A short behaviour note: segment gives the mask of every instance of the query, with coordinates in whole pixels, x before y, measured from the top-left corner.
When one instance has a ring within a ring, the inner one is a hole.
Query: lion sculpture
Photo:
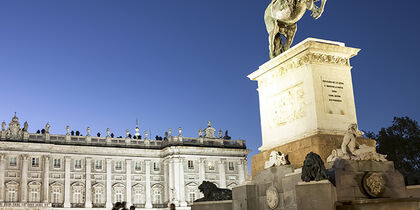
[[[314,181],[318,181],[328,179],[328,178],[324,164],[321,158],[318,154],[311,152],[309,153],[308,153],[305,159],[303,164],[301,177],[302,181],[307,182]]]
[[[228,189],[222,189],[218,188],[215,184],[209,181],[203,181],[201,185],[197,188],[204,194],[204,197],[196,200],[193,202],[211,201],[230,200],[232,200],[232,191]]]
[[[264,169],[266,169],[274,166],[278,166],[290,164],[287,160],[287,156],[281,153],[282,152],[272,151],[270,154],[269,158],[270,159],[265,162],[265,166]]]

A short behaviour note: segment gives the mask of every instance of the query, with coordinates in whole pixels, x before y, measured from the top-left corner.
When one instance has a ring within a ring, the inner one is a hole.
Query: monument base
[[[290,162],[292,166],[298,168],[302,167],[306,155],[310,152],[318,153],[325,163],[328,156],[331,155],[331,151],[334,149],[340,148],[343,140],[344,135],[317,134],[312,136],[311,136],[298,140],[279,146],[273,148],[268,150],[263,151],[253,156],[251,161],[251,174],[253,178],[259,173],[264,170],[264,164],[269,158],[271,151],[277,151],[287,155]],[[365,144],[369,146],[376,147],[376,141],[370,139],[364,138],[358,138],[357,140],[359,144]]]

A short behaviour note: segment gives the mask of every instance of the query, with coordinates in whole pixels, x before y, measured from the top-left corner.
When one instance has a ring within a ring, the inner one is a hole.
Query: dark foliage
[[[371,132],[366,135],[368,137],[377,140],[377,153],[386,154],[388,160],[393,161],[395,166],[404,176],[407,184],[411,185],[414,184],[420,184],[420,130],[418,122],[408,117],[394,117],[392,125],[389,127],[381,129],[377,135]]]

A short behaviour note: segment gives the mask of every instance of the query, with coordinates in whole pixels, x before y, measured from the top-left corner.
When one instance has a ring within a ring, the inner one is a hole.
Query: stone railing
[[[37,142],[64,145],[79,145],[98,146],[115,147],[136,148],[140,148],[161,149],[170,146],[193,146],[208,147],[231,148],[246,149],[246,145],[244,140],[228,140],[221,138],[206,138],[204,137],[194,138],[179,136],[169,136],[163,140],[138,139],[128,138],[113,138],[109,136],[105,137],[81,136],[64,135],[44,134],[26,133],[22,139],[7,139],[2,136],[1,140],[14,141]]]

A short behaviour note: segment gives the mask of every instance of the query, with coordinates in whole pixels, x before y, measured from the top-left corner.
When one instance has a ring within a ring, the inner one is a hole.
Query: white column
[[[86,195],[85,204],[85,208],[92,208],[92,195],[91,186],[92,188],[91,179],[91,173],[92,159],[90,158],[86,158],[85,161],[85,171],[86,169],[85,175],[86,177],[85,182],[85,191]]]
[[[132,189],[132,185],[131,180],[132,182],[131,171],[131,167],[132,161],[128,159],[127,161],[126,159],[126,196],[127,208],[131,208],[130,207],[132,204],[132,193],[131,195]]]
[[[200,159],[199,162],[199,184],[198,182],[199,186],[205,179],[205,161],[204,159]]]
[[[199,183],[197,184],[201,185],[205,179],[205,159],[200,159],[199,162]],[[204,197],[204,194],[201,192],[199,192],[200,196],[198,197]]]
[[[69,208],[71,207],[70,198],[70,191],[71,193],[70,186],[70,169],[71,157],[65,157],[65,186],[64,192],[65,190],[64,197],[65,195],[64,204],[64,208]]]
[[[165,160],[164,163],[164,168],[163,166],[164,174],[164,202],[167,201],[169,202],[170,201],[169,198],[169,188],[168,184],[169,176],[168,164],[168,160]]]
[[[220,160],[218,161],[219,165],[219,176],[220,184],[220,188],[226,188],[226,181],[225,166],[224,162],[225,162],[224,160]]]
[[[172,158],[171,157],[168,161],[169,163],[169,167],[168,165],[169,171],[168,176],[169,180],[168,185],[169,183],[169,203],[168,205],[174,201],[176,197],[175,191],[174,176],[175,178],[174,167],[174,162]]]
[[[175,199],[174,200],[174,204],[178,206],[179,205],[180,197],[180,180],[179,173],[180,175],[179,159],[175,158],[174,159],[174,164],[173,162],[174,172],[174,190],[175,196],[174,194]]]
[[[245,156],[244,163],[244,167],[245,181],[249,180],[248,179],[248,162],[246,157]]]
[[[21,179],[21,202],[23,203],[27,202],[27,186],[28,168],[28,155],[22,155],[22,162]]]
[[[237,184],[241,184],[245,182],[245,177],[244,164],[244,160],[240,160],[238,167],[239,183]]]
[[[48,156],[44,156],[44,167],[43,184],[43,201],[44,203],[48,203],[49,201],[49,160],[50,160]]]
[[[5,187],[4,182],[5,164],[5,156],[4,154],[0,154],[0,202],[3,202],[4,200],[5,189],[3,188]]]
[[[146,165],[146,199],[145,208],[148,209],[152,208],[151,195],[151,191],[150,174],[150,160],[147,160],[145,161]]]
[[[107,209],[111,209],[113,205],[112,202],[112,191],[111,187],[112,182],[111,171],[112,170],[111,165],[111,159],[106,159],[106,207]]]
[[[179,185],[180,192],[180,206],[182,207],[186,207],[187,205],[187,203],[185,197],[185,185],[184,168],[184,159],[182,158],[180,158],[179,166],[180,174],[179,172],[180,186]]]

